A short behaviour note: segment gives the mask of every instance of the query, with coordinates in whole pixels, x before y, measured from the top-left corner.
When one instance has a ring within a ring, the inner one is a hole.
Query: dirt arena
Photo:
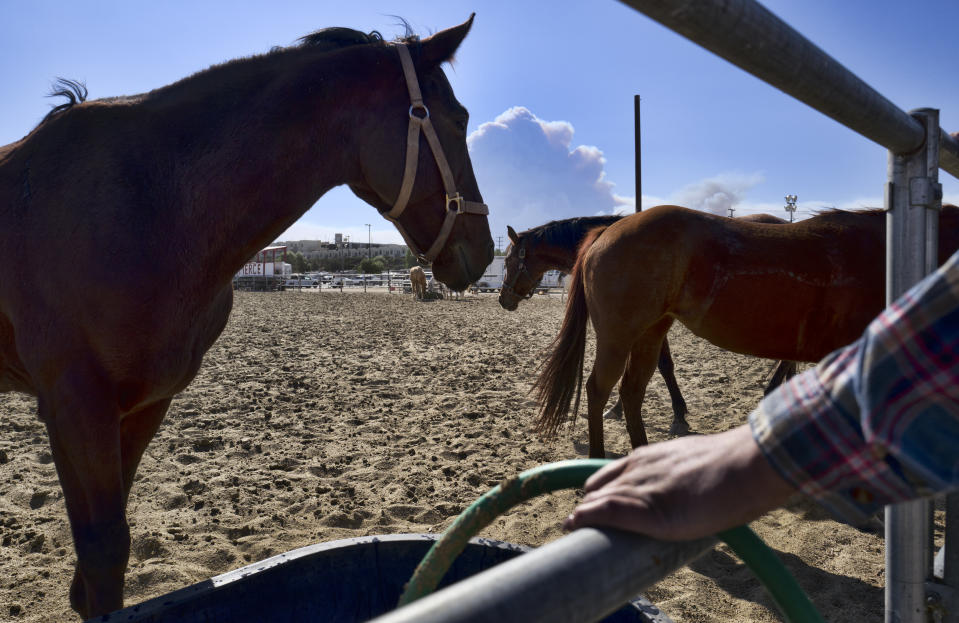
[[[560,326],[564,306],[559,297],[537,296],[512,313],[502,310],[493,294],[419,304],[404,294],[327,292],[238,293],[230,321],[190,387],[177,398],[141,464],[128,508],[133,548],[125,582],[127,606],[287,550],[346,537],[390,533],[441,532],[462,509],[505,477],[547,462],[587,456],[585,419],[577,419],[574,430],[547,444],[530,430],[536,409],[529,392],[543,351]],[[0,620],[39,622],[78,620],[67,604],[74,556],[62,498],[44,431],[35,414],[35,400],[23,394],[4,394],[0,402]],[[777,551],[829,622],[882,620],[883,553],[881,533],[858,531],[836,522],[812,504],[802,501],[754,522],[753,528]],[[718,432],[741,424],[759,399],[772,362],[725,353],[677,327],[670,335],[678,380],[689,405],[692,430],[698,433]],[[780,621],[753,575],[723,546],[649,590],[646,596],[678,623]],[[536,546],[563,536],[559,524],[579,497],[573,491],[544,496],[514,509],[483,532],[485,537]],[[671,415],[667,393],[658,373],[650,386],[644,411],[651,442],[666,439]],[[619,457],[629,449],[623,421],[606,420],[607,450]]]

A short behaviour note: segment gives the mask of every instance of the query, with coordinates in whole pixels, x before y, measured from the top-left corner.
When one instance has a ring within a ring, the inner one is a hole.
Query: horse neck
[[[579,218],[568,222],[564,222],[562,227],[547,227],[541,230],[534,252],[539,261],[547,266],[546,270],[555,269],[568,273],[572,271],[575,264],[578,249],[580,245],[590,231],[601,224],[588,219]],[[578,225],[577,229],[569,229],[574,225]]]
[[[575,248],[570,248],[555,243],[547,239],[543,239],[527,248],[528,258],[527,262],[536,270],[532,272],[544,272],[548,270],[560,270],[566,272],[571,271],[576,259]]]
[[[535,229],[536,246],[534,253],[539,260],[547,266],[544,270],[556,269],[570,274],[574,267],[579,247],[590,231],[600,227],[606,227],[623,218],[618,215],[592,217],[580,217],[550,223]]]
[[[164,128],[178,128],[182,134],[173,138],[172,158],[179,180],[173,205],[176,227],[191,247],[190,256],[204,262],[207,276],[230,276],[260,249],[268,245],[330,189],[355,176],[358,146],[351,130],[357,122],[346,119],[360,103],[349,101],[349,94],[358,91],[347,77],[334,71],[328,77],[317,67],[314,74],[325,76],[315,86],[314,91],[330,93],[329,98],[315,92],[310,99],[312,108],[282,92],[291,85],[239,84],[229,99],[230,87],[218,87],[204,92],[201,84],[191,98],[179,92],[151,102]],[[185,135],[195,130],[201,138]]]

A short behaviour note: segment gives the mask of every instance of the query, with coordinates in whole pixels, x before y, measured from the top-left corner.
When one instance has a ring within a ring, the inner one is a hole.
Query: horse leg
[[[603,345],[597,336],[597,344],[596,355],[593,369],[586,383],[588,428],[589,434],[589,458],[605,458],[603,426],[603,419],[602,414],[614,386],[622,375],[627,354],[608,346]]]
[[[778,364],[776,369],[772,377],[764,390],[764,395],[767,395],[771,392],[786,380],[790,378],[796,374],[797,364],[795,361],[789,361],[781,360]]]
[[[96,382],[88,383],[86,379],[63,378],[55,393],[41,395],[38,401],[39,413],[47,428],[54,460],[63,491],[77,558],[76,571],[70,593],[71,605],[84,619],[123,607],[123,578],[129,554],[129,530],[124,511],[124,481],[121,463],[121,440],[119,416],[107,393],[96,391]]]
[[[622,404],[622,399],[618,398],[615,404],[608,410],[603,414],[603,419],[621,419],[623,415]]]
[[[658,368],[665,382],[670,395],[673,412],[673,420],[669,431],[671,435],[686,435],[689,430],[689,425],[686,419],[688,409],[677,383],[674,372],[674,366],[668,343],[668,338],[664,338],[657,363]]]
[[[620,396],[623,403],[624,416],[632,447],[647,445],[648,441],[642,416],[642,406],[647,386],[657,365],[662,359],[661,353],[664,351],[665,337],[673,320],[667,318],[646,331],[634,345],[629,355],[628,362],[620,389]]]
[[[121,464],[123,483],[123,504],[125,509],[128,501],[129,495],[138,465],[147,446],[154,436],[168,409],[171,399],[167,399],[128,415],[121,422]],[[86,589],[78,563],[71,586],[71,604],[86,603]]]
[[[128,415],[121,421],[121,455],[124,492],[124,508],[125,508],[136,471],[146,448],[155,435],[167,412],[172,399],[168,398]]]

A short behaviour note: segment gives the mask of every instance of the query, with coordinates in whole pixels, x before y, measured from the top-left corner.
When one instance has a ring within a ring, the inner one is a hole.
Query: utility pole
[[[501,236],[497,236],[497,250],[500,251],[502,250],[502,236],[500,235]]]
[[[642,212],[642,189],[641,158],[641,139],[640,116],[640,97],[637,93],[634,97],[634,139],[635,161],[635,192],[636,196],[635,203],[635,212]]]

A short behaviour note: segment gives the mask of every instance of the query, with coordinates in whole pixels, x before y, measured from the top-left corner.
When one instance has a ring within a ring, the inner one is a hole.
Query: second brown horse
[[[559,270],[567,274],[572,272],[582,243],[593,229],[606,227],[623,219],[622,214],[579,217],[549,222],[520,233],[508,225],[508,233],[510,241],[504,263],[504,276],[499,298],[500,306],[509,311],[515,311],[521,301],[532,296],[544,274],[548,270]],[[688,410],[675,376],[674,365],[668,343],[668,339],[664,338],[657,365],[669,393],[674,414],[670,430],[670,435],[684,435],[690,430],[686,417]],[[764,392],[771,392],[785,379],[796,373],[796,361],[780,361]],[[744,221],[777,224],[789,224],[785,220],[769,214],[751,214],[737,218]],[[622,417],[622,401],[618,400],[603,416],[604,419]]]
[[[829,211],[786,227],[726,218],[675,206],[660,206],[625,218],[604,229],[597,230],[584,243],[572,275],[565,319],[536,385],[541,408],[538,429],[553,435],[568,416],[574,397],[578,409],[585,351],[587,323],[591,321],[596,333],[595,365],[586,383],[590,457],[605,456],[601,412],[616,382],[622,377],[620,392],[632,447],[648,443],[641,412],[645,391],[670,326],[677,319],[698,336],[718,346],[739,353],[774,359],[814,362],[838,348],[854,341],[884,306],[885,213],[881,210]],[[940,218],[939,260],[940,264],[959,247],[959,208],[944,205]]]

